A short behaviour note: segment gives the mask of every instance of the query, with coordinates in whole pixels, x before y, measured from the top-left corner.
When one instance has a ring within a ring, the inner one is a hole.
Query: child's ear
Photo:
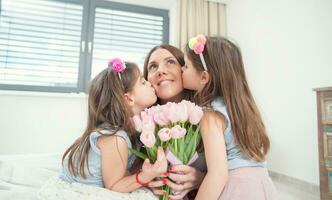
[[[200,83],[204,85],[207,84],[210,78],[209,73],[207,71],[203,71],[201,74],[201,78]]]
[[[125,93],[124,95],[125,99],[128,104],[128,105],[133,106],[135,102],[134,98],[133,97],[130,93]]]

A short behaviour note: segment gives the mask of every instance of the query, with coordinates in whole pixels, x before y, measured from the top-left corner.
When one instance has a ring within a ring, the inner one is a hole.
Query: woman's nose
[[[158,78],[159,77],[163,75],[164,74],[166,74],[162,71],[159,71],[158,69],[157,74]]]
[[[161,64],[162,65],[159,65],[157,72],[157,76],[161,76],[167,74],[167,71],[166,66],[165,66]]]

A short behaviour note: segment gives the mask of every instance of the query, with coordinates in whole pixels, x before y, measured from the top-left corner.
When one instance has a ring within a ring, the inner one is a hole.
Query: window
[[[106,6],[101,4],[96,6],[94,21],[94,33],[93,37],[94,43],[91,78],[93,77],[105,67],[108,59],[117,56],[138,63],[142,68],[145,57],[151,48],[159,44],[166,43],[168,42],[168,38],[166,38],[164,32],[168,32],[168,23],[165,18],[167,17],[153,14],[156,10],[139,7],[135,9],[136,13],[130,12],[130,6],[124,7],[121,4],[113,3]]]
[[[117,56],[137,63],[142,66],[144,58],[148,52],[153,46],[163,43],[168,43],[168,11],[157,9],[98,0],[32,0],[1,0],[0,19],[0,89],[60,92],[77,92],[86,91],[89,80],[107,66],[107,61],[112,57]]]
[[[82,19],[82,5],[77,4],[52,1],[45,1],[37,0],[33,1],[15,0],[1,0],[0,41],[0,82],[3,86],[7,85],[9,89],[30,89],[32,90],[56,88],[69,91],[77,88],[78,80],[78,71],[80,51]]]

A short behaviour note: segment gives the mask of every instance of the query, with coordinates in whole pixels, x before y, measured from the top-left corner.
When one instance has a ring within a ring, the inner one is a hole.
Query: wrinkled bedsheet
[[[151,190],[145,189],[140,189],[131,193],[122,193],[114,192],[101,188],[76,183],[72,184],[66,183],[57,178],[61,167],[61,154],[51,154],[47,155],[18,155],[0,156],[0,200],[61,200],[59,199],[81,200],[85,199],[90,200],[103,200],[107,199],[116,200],[157,200],[158,198],[152,194]]]

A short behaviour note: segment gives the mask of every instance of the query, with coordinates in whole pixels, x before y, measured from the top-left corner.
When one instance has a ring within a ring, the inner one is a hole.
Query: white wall
[[[290,176],[315,184],[319,184],[316,103],[315,94],[311,89],[319,87],[332,86],[332,0],[306,0],[302,1],[290,0],[228,0],[227,5],[227,26],[228,36],[234,39],[241,47],[251,88],[263,113],[271,140],[271,150],[269,154],[268,165],[269,169]]]
[[[53,153],[62,153],[83,131],[86,123],[87,109],[86,99],[85,95],[79,94],[54,94],[44,93],[24,92],[0,91],[0,98],[0,154],[22,154]]]

